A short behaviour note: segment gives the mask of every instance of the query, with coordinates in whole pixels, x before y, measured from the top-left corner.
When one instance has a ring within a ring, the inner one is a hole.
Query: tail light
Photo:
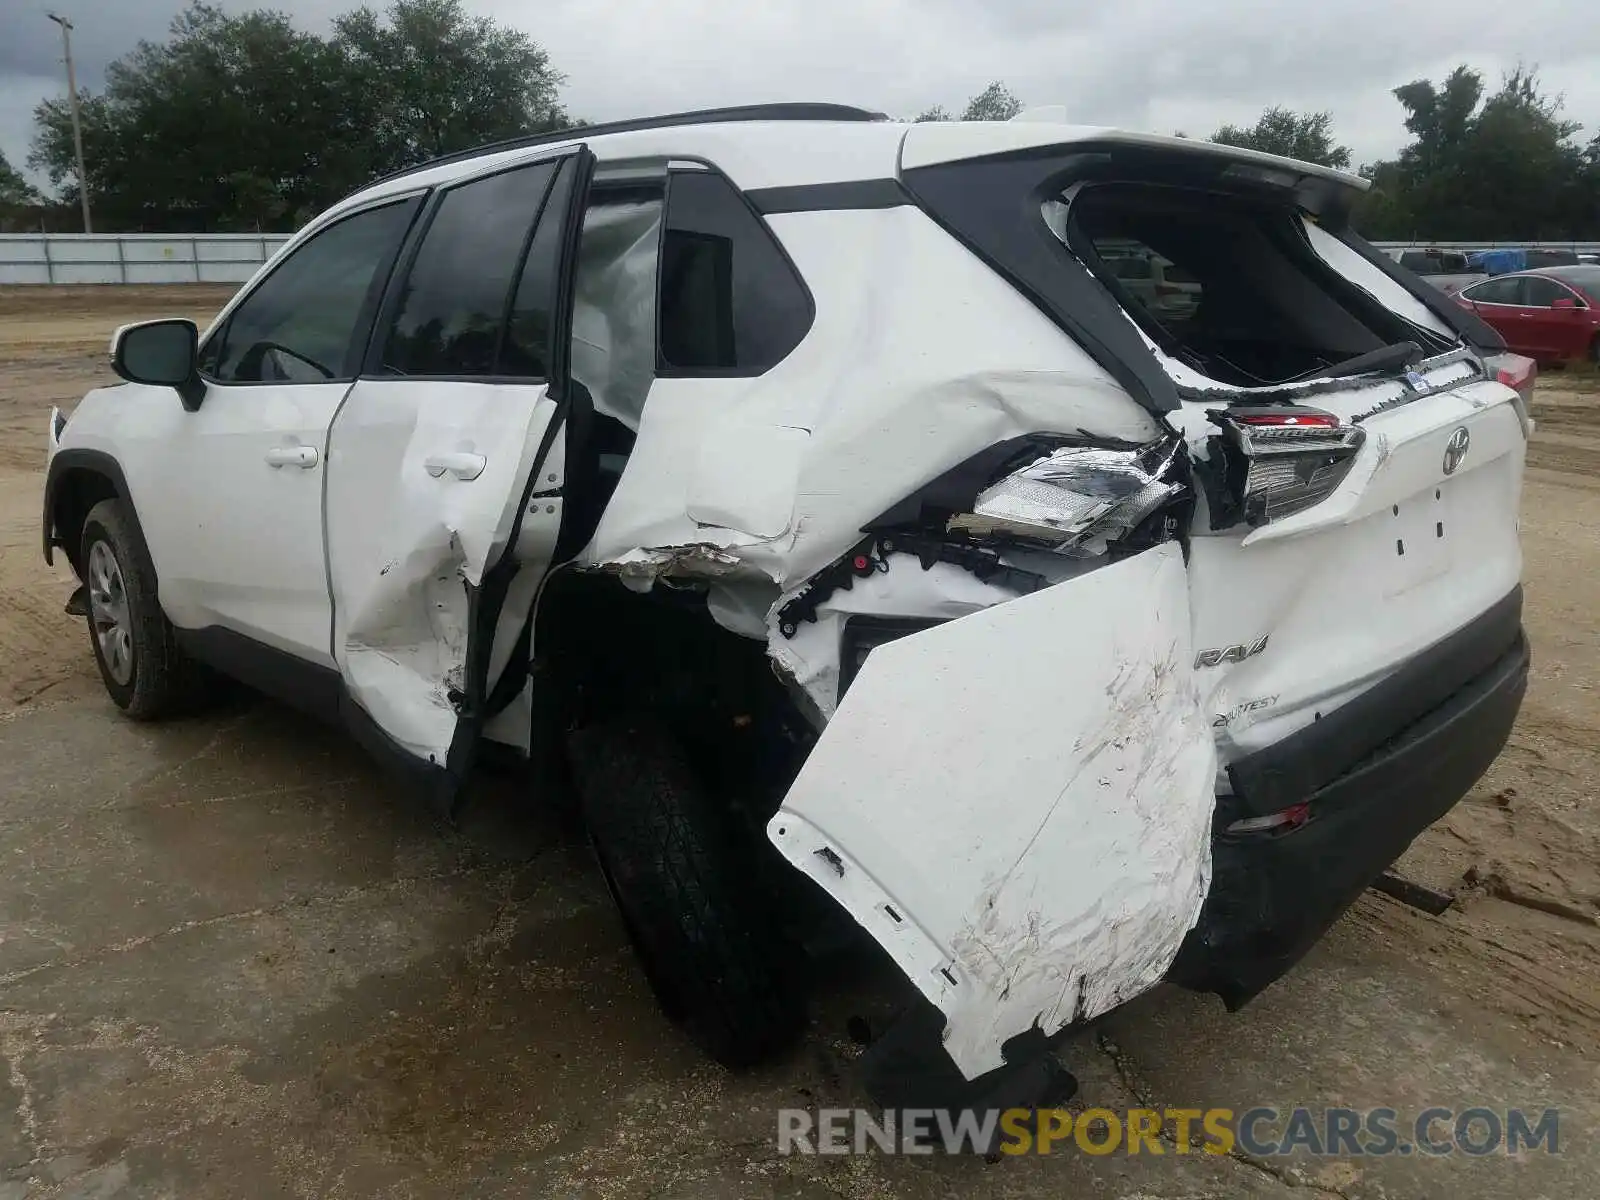
[[[1537,363],[1533,359],[1513,353],[1499,353],[1485,361],[1496,380],[1518,392],[1525,402],[1530,402],[1537,377]]]
[[[1299,513],[1325,500],[1346,477],[1366,436],[1363,430],[1321,410],[1288,406],[1265,408],[1235,408],[1210,414],[1221,430],[1228,487],[1225,494],[1212,489],[1213,528],[1222,528],[1242,520],[1255,527]]]

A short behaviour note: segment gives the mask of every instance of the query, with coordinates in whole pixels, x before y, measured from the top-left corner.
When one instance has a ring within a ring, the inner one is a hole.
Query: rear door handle
[[[425,468],[430,476],[438,479],[447,471],[460,479],[469,481],[477,478],[484,471],[487,459],[481,455],[465,452],[430,454],[424,461]]]
[[[281,468],[287,466],[297,466],[303,469],[313,468],[319,460],[319,453],[315,447],[304,445],[286,445],[273,447],[266,452],[265,459],[268,465],[274,468]]]

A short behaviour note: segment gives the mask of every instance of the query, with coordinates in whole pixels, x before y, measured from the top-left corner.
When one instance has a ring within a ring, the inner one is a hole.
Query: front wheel
[[[783,1051],[798,1038],[806,1019],[796,948],[790,948],[759,875],[759,847],[746,844],[735,821],[703,789],[674,738],[645,720],[616,720],[578,731],[571,743],[572,764],[585,820],[604,876],[650,984],[666,1014],[681,1023],[708,1054],[729,1067],[749,1066]]]
[[[200,668],[182,653],[157,598],[154,569],[139,531],[120,499],[100,501],[89,513],[83,528],[80,557],[87,594],[87,624],[92,650],[107,692],[120,709],[133,719],[153,721],[191,706],[201,690]]]

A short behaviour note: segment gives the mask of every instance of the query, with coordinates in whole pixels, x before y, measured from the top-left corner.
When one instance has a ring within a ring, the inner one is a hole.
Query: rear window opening
[[[1270,387],[1314,379],[1343,364],[1370,356],[1389,374],[1405,368],[1404,356],[1375,354],[1400,343],[1414,342],[1427,357],[1454,345],[1402,318],[1327,265],[1309,245],[1301,215],[1292,208],[1246,196],[1164,185],[1119,183],[1084,187],[1066,204],[1046,202],[1046,218],[1162,353],[1221,385],[1244,388]]]

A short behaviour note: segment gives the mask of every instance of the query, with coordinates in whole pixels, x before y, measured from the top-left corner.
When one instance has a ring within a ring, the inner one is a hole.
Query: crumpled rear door
[[[1215,750],[1192,675],[1187,577],[1181,549],[1170,542],[1075,579],[877,647],[863,666],[767,830],[785,856],[846,908],[946,1016],[945,1048],[969,1079],[1000,1065],[1005,1041],[1036,1026],[1048,1033],[1107,1011],[1160,981],[1197,916],[1209,884]]]
[[[512,168],[451,185],[462,194],[484,182],[504,181],[512,200],[496,211],[521,247],[521,257],[503,267],[506,295],[491,298],[502,328],[449,330],[452,339],[485,338],[496,348],[496,369],[488,375],[409,374],[380,364],[356,381],[332,425],[325,512],[333,617],[330,649],[344,682],[346,717],[359,735],[426,776],[438,799],[449,803],[472,762],[477,739],[498,705],[502,675],[518,683],[511,657],[540,580],[551,564],[563,516],[565,430],[572,399],[569,365],[573,262],[594,155],[578,145],[558,149]],[[453,192],[434,202],[416,259],[398,294],[426,293],[416,274]],[[425,324],[407,338],[424,347],[443,342],[445,334]]]

